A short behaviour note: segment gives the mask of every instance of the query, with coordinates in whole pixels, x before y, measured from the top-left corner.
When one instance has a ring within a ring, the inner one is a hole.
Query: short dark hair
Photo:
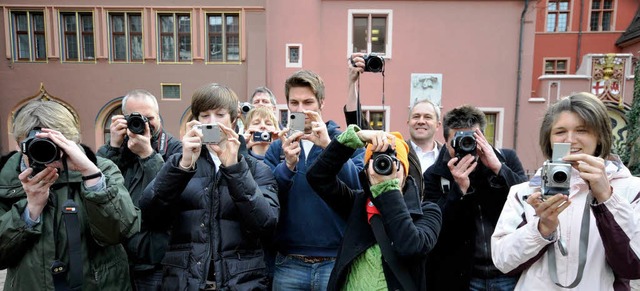
[[[612,142],[613,136],[612,132],[611,121],[604,103],[593,94],[585,92],[580,92],[559,100],[548,108],[544,116],[540,129],[539,138],[539,142],[543,155],[549,160],[552,156],[551,131],[556,119],[560,113],[567,111],[575,113],[584,121],[586,128],[593,131],[598,138],[598,143],[594,155],[603,158],[608,158],[611,152]]]
[[[324,83],[322,79],[319,75],[312,71],[308,70],[301,70],[296,72],[287,79],[285,83],[285,95],[287,103],[289,102],[289,92],[292,87],[308,87],[314,94],[318,103],[322,103],[325,97],[324,93],[325,89]]]
[[[191,111],[194,119],[198,119],[199,113],[209,110],[222,108],[227,110],[231,118],[231,123],[236,120],[238,113],[238,98],[235,92],[227,86],[215,83],[210,83],[199,88],[192,94]]]
[[[448,140],[449,134],[449,129],[466,128],[470,128],[478,124],[480,129],[483,133],[486,125],[485,115],[482,111],[475,107],[470,105],[464,105],[453,109],[445,114],[443,118],[443,132],[445,140]]]

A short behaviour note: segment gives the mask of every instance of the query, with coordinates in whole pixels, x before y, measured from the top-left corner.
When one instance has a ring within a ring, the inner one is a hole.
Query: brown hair
[[[194,119],[197,119],[200,113],[209,110],[222,108],[227,110],[230,115],[232,124],[236,120],[238,113],[238,97],[234,91],[226,86],[215,83],[210,83],[199,88],[192,94],[191,111]]]
[[[607,112],[606,106],[595,95],[585,92],[580,92],[562,99],[549,107],[545,114],[540,128],[539,139],[539,144],[544,156],[549,160],[552,156],[551,130],[559,114],[565,111],[569,111],[578,115],[584,122],[586,127],[590,130],[594,132],[598,139],[598,143],[594,155],[599,157],[606,158],[610,155],[612,143],[612,131],[610,118]]]
[[[285,93],[287,104],[289,101],[289,92],[292,87],[308,87],[314,94],[319,105],[322,103],[325,97],[324,92],[325,88],[324,83],[322,79],[319,75],[312,71],[308,70],[301,70],[296,72],[287,79],[285,83]]]

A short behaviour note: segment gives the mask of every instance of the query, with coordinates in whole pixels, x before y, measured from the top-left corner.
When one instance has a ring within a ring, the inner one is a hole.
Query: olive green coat
[[[39,223],[29,228],[22,217],[28,200],[19,180],[21,154],[14,154],[0,170],[0,269],[8,269],[4,290],[54,290],[53,278],[49,270],[57,249],[61,261],[68,265],[67,234],[61,215],[62,206],[66,199],[68,187],[65,182],[65,175],[61,174],[56,183],[51,187],[49,200],[41,215]],[[83,282],[82,290],[131,290],[128,269],[127,257],[121,242],[140,229],[140,214],[123,185],[123,178],[118,169],[111,161],[98,157],[97,164],[104,175],[106,188],[98,192],[90,192],[83,185],[80,172],[69,172],[69,183],[80,183],[80,190],[75,196],[74,201],[78,204],[79,210],[78,216],[80,225],[83,265]],[[54,237],[54,230],[57,234],[57,241]]]

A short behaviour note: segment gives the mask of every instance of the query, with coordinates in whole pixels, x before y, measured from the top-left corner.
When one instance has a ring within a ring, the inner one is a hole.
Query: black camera
[[[544,162],[541,173],[542,179],[542,183],[541,190],[543,197],[553,196],[560,193],[565,195],[569,195],[570,187],[571,168],[572,168],[571,164],[563,161],[563,157],[569,154],[570,150],[570,143],[554,143],[553,148],[553,155],[552,159]]]
[[[396,151],[389,147],[385,152],[375,152],[372,154],[373,168],[377,174],[385,176],[390,175],[393,171],[393,164],[398,164],[398,160],[396,156]]]
[[[50,138],[40,138],[36,137],[37,133],[41,132],[41,128],[35,126],[29,133],[26,139],[21,144],[21,152],[27,155],[29,161],[29,165],[33,168],[32,176],[47,168],[45,165],[60,159],[61,155],[61,150]]]
[[[137,134],[144,134],[148,120],[146,117],[137,112],[134,112],[129,115],[126,115],[125,118],[126,119],[128,128],[132,133]]]
[[[254,132],[252,138],[253,141],[256,142],[271,142],[272,140],[272,136],[270,132],[266,132]]]
[[[243,115],[246,115],[249,111],[253,109],[254,107],[253,105],[247,102],[245,102],[241,104],[241,111]]]
[[[367,55],[363,56],[365,64],[364,71],[367,72],[375,72],[373,73],[383,72],[385,63],[384,58],[376,55],[370,54],[372,55]]]
[[[474,135],[474,131],[457,131],[454,136],[452,140],[451,144],[455,151],[455,155],[459,160],[468,154],[475,156],[476,154],[477,143]]]

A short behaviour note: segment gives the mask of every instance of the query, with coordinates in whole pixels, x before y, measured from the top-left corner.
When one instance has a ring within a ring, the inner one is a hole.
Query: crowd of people
[[[255,89],[246,111],[235,92],[224,84],[208,83],[193,92],[190,109],[193,117],[180,141],[163,129],[157,99],[150,92],[139,89],[128,92],[122,100],[122,114],[112,116],[108,141],[95,153],[81,143],[80,124],[68,108],[52,100],[31,100],[14,115],[11,132],[20,149],[2,157],[0,168],[0,269],[8,269],[4,290],[502,290],[631,290],[633,280],[640,279],[640,178],[633,176],[612,151],[612,129],[605,105],[591,93],[574,93],[549,106],[540,125],[539,140],[541,151],[548,160],[529,180],[515,151],[493,147],[484,135],[486,123],[484,113],[472,105],[457,106],[442,115],[440,107],[427,99],[417,100],[409,107],[407,140],[399,132],[375,131],[359,113],[357,82],[365,69],[364,54],[353,54],[348,63],[349,86],[344,111],[347,127],[342,131],[335,121],[323,119],[325,87],[322,77],[310,70],[295,71],[285,82],[285,97],[289,112],[305,114],[304,128],[296,128],[277,119],[275,95],[266,86]],[[442,127],[445,144],[437,142],[434,135]],[[559,153],[563,143],[567,153]]]

